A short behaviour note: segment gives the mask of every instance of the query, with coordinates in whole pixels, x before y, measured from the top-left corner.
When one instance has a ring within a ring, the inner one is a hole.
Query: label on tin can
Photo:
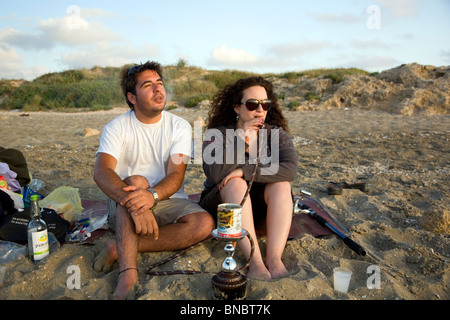
[[[240,237],[242,228],[241,223],[242,208],[239,204],[226,203],[218,205],[217,216],[217,231],[220,236],[225,237],[233,238],[234,237]]]

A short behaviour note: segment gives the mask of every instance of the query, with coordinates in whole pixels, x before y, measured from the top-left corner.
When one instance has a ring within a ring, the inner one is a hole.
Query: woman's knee
[[[240,178],[234,178],[229,180],[225,186],[220,190],[221,197],[223,201],[228,201],[228,199],[233,198],[237,196],[242,196],[244,195],[246,191],[248,186],[246,181],[244,179]]]
[[[223,189],[234,190],[239,191],[243,191],[245,192],[248,186],[246,181],[242,178],[232,178],[234,179],[230,179],[224,187]]]
[[[271,183],[267,184],[265,188],[265,195],[266,203],[270,198],[274,197],[281,198],[281,197],[292,198],[291,186],[289,182],[285,181],[281,181],[283,182]]]

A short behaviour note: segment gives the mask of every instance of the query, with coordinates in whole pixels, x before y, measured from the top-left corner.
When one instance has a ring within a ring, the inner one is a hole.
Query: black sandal
[[[342,186],[342,188],[349,189],[358,189],[363,192],[368,192],[368,188],[366,183],[356,183],[348,184],[347,182],[343,181]]]
[[[341,184],[333,182],[329,182],[327,187],[328,195],[341,195],[342,193],[343,188],[342,188]]]
[[[328,194],[331,195],[341,195],[344,188],[347,189],[358,189],[362,191],[363,192],[368,192],[368,188],[366,183],[354,183],[350,184],[344,181],[342,182],[337,182],[339,183],[333,182],[329,182],[327,188]]]

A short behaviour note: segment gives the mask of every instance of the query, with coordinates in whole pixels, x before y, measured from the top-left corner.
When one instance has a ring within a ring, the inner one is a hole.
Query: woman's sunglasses
[[[253,111],[257,109],[259,105],[260,103],[264,111],[269,111],[272,106],[272,101],[268,99],[259,100],[257,99],[250,99],[245,102],[240,104],[244,104],[249,111]]]

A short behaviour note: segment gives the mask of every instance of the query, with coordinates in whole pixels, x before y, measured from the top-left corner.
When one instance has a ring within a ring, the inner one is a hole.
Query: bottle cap
[[[39,199],[38,195],[32,195],[31,194],[30,201],[38,201]]]

